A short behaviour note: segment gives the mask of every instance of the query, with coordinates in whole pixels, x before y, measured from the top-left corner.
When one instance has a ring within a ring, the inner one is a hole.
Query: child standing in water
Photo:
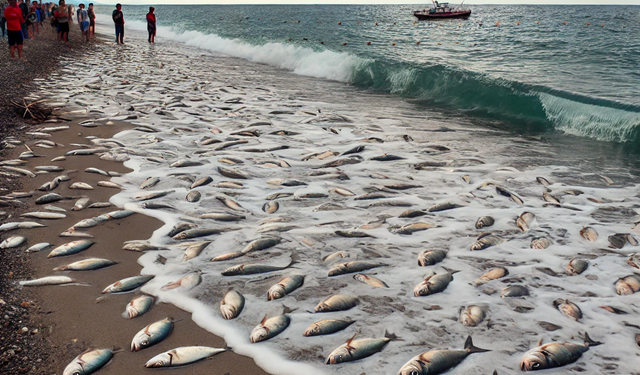
[[[149,12],[146,16],[148,32],[149,32],[149,43],[155,43],[156,27],[156,17],[154,13],[155,9],[154,7],[150,7]]]
[[[119,2],[116,6],[116,10],[113,11],[112,16],[115,25],[116,41],[117,44],[124,44],[123,40],[124,36],[124,28],[125,20],[124,22],[123,12],[121,11],[122,7]]]

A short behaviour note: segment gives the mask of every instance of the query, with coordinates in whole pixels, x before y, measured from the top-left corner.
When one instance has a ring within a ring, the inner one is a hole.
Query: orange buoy
[[[459,42],[454,43],[457,44],[459,44]]]
[[[357,25],[360,25],[360,21],[357,21]]]
[[[563,25],[567,25],[567,22],[563,22]]]
[[[601,27],[605,27],[604,23],[603,25],[602,23]]]
[[[338,22],[338,25],[341,25],[341,22]]]
[[[499,26],[500,25],[500,21],[497,21],[495,25],[495,26]]]
[[[537,24],[539,25],[540,23],[538,20]]]
[[[396,46],[396,43],[394,42],[393,41],[392,46]]]
[[[420,43],[422,42],[418,41],[417,40],[416,45],[420,45]]]
[[[347,44],[347,42],[345,42],[341,45],[346,46]]]
[[[375,26],[378,26],[378,23],[376,21]]]
[[[414,21],[414,25],[417,25],[417,21]]]
[[[517,25],[520,25],[520,21],[519,22],[518,20]]]
[[[441,45],[443,43],[438,42],[438,45]]]
[[[587,22],[588,23],[584,23],[588,26],[591,25],[591,24]]]
[[[367,42],[367,45],[371,45],[371,42]]]

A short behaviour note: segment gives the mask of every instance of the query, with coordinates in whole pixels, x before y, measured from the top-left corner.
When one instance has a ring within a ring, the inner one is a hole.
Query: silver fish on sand
[[[40,278],[31,280],[20,281],[19,285],[26,286],[35,286],[54,285],[58,285],[67,284],[75,282],[75,280],[67,276],[48,276]]]
[[[197,202],[201,199],[202,195],[199,191],[195,190],[193,190],[188,193],[187,194],[185,198],[188,202]]]
[[[254,274],[271,272],[285,269],[289,267],[295,262],[293,258],[288,265],[284,266],[275,266],[260,264],[243,264],[230,267],[224,270],[221,274],[225,276],[249,275]]]
[[[577,259],[572,259],[568,264],[565,270],[568,275],[578,275],[584,272],[588,267],[589,263],[587,260]]]
[[[434,265],[440,262],[445,259],[447,253],[442,250],[425,250],[418,255],[418,265],[423,267],[428,266]]]
[[[470,250],[474,251],[475,250],[483,250],[493,246],[495,246],[503,243],[507,240],[499,236],[488,233],[483,233],[477,237],[476,241],[471,245]]]
[[[523,232],[527,232],[529,231],[534,219],[535,219],[535,215],[533,213],[529,212],[523,212],[516,220],[516,224]]]
[[[474,346],[471,337],[467,336],[463,350],[432,350],[416,356],[402,366],[397,375],[431,375],[440,374],[458,365],[471,354],[490,351],[488,350],[479,348]]]
[[[329,364],[336,364],[354,361],[371,356],[372,355],[381,351],[391,340],[390,338],[386,337],[378,339],[374,338],[369,338],[354,340],[355,335],[342,345],[331,352],[324,363]]]
[[[637,269],[640,269],[640,253],[634,253],[629,256],[627,260],[627,264]]]
[[[552,243],[548,238],[544,237],[537,237],[532,239],[530,246],[531,247],[529,248],[542,250],[548,248]]]
[[[24,237],[20,236],[11,236],[6,239],[0,243],[0,249],[5,249],[18,247],[27,241],[28,240]]]
[[[270,288],[267,293],[267,300],[269,301],[282,298],[298,288],[303,285],[305,275],[292,275],[284,278]]]
[[[78,253],[87,249],[92,246],[95,242],[91,240],[82,239],[84,240],[78,240],[67,243],[59,246],[55,248],[49,253],[48,257],[51,258],[51,257],[64,256]]]
[[[444,291],[453,279],[452,272],[446,272],[444,273],[436,274],[428,276],[424,281],[417,285],[414,289],[414,295],[417,297],[422,296],[426,296],[438,293]]]
[[[504,298],[512,298],[528,296],[530,294],[528,289],[526,286],[518,285],[511,285],[509,286],[504,288],[501,293],[501,297]]]
[[[356,322],[352,320],[345,320],[329,319],[315,322],[308,327],[305,331],[303,335],[308,337],[311,336],[326,335],[334,333],[345,329],[352,324]]]
[[[598,233],[591,227],[585,227],[580,230],[580,234],[583,238],[587,240],[587,241],[594,242],[596,241],[598,237]]]
[[[640,275],[636,274],[634,274],[618,279],[615,283],[615,287],[617,295],[630,295],[640,290]]]
[[[375,288],[389,288],[389,286],[383,281],[373,276],[369,276],[362,274],[357,274],[353,276],[354,279]]]
[[[351,273],[359,272],[379,267],[385,266],[385,264],[366,261],[351,261],[353,262],[340,263],[333,266],[328,272],[328,276],[336,276]]]
[[[485,319],[486,315],[486,311],[483,307],[475,305],[469,305],[460,309],[460,321],[463,325],[467,326],[476,327]]]
[[[164,285],[161,289],[162,291],[166,291],[175,289],[179,288],[183,291],[191,290],[202,282],[202,277],[200,272],[193,272],[173,282],[170,282]]]
[[[509,271],[504,267],[497,267],[489,270],[479,277],[474,283],[475,286],[479,286],[492,280],[498,279],[509,275]]]
[[[197,241],[188,245],[186,249],[185,250],[182,261],[187,261],[196,257],[210,244],[213,242],[211,241]]]
[[[290,318],[286,315],[280,315],[267,319],[266,314],[260,324],[253,329],[250,335],[250,339],[251,343],[256,343],[262,341],[267,340],[278,335],[288,327],[290,323]]]
[[[25,252],[31,253],[32,252],[37,252],[45,249],[53,245],[47,242],[43,242],[34,245],[28,248]]]
[[[63,372],[63,375],[86,375],[94,373],[108,363],[114,355],[114,351],[111,349],[97,349],[93,350],[87,350],[73,359],[66,367]]]
[[[21,217],[33,218],[37,219],[50,220],[63,219],[67,217],[66,215],[62,213],[50,212],[27,212],[29,213],[25,213],[21,214]]]
[[[480,217],[476,222],[475,227],[478,229],[491,226],[495,223],[495,221],[492,217],[488,216],[482,216],[484,217]]]
[[[554,307],[557,309],[565,316],[576,321],[582,318],[582,312],[580,308],[574,303],[566,299],[556,299],[553,303]]]
[[[221,314],[225,320],[229,320],[233,319],[240,315],[244,307],[245,301],[244,296],[240,293],[234,290],[229,290],[225,295],[222,300],[220,304],[220,308]]]
[[[145,284],[156,276],[152,275],[140,275],[122,279],[106,287],[102,292],[103,294],[108,293],[120,293],[130,291],[135,289]]]
[[[173,327],[173,320],[168,317],[167,318],[157,321],[146,326],[137,333],[132,340],[131,345],[131,351],[136,352],[153,345],[165,339],[170,333]]]
[[[153,305],[155,301],[154,297],[147,295],[142,295],[132,299],[126,306],[125,311],[123,315],[129,319],[133,319],[134,318],[145,314]]]
[[[179,347],[159,354],[149,360],[145,365],[146,368],[169,367],[186,365],[224,352],[230,349],[226,348],[217,348],[201,346],[187,346],[185,347]]]
[[[591,340],[587,333],[585,333],[584,340],[584,344],[566,343],[560,343],[556,342],[542,345],[542,340],[540,340],[537,347],[530,350],[524,354],[520,364],[521,371],[533,371],[565,366],[578,360],[584,352],[588,351],[590,347],[602,344]]]
[[[328,312],[349,310],[359,304],[359,300],[356,298],[351,296],[339,294],[335,294],[322,300],[315,308],[315,312]]]
[[[94,270],[107,267],[118,263],[108,259],[100,258],[89,258],[78,261],[62,266],[54,268],[55,271],[62,271],[66,270],[73,271],[77,271]]]

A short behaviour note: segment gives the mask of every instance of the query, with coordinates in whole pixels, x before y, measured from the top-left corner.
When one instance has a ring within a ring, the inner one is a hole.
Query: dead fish
[[[248,210],[243,207],[234,200],[228,197],[224,196],[216,196],[216,198],[226,206],[234,211],[249,212]]]
[[[364,151],[365,147],[364,145],[359,145],[344,152],[340,155],[346,155],[359,153],[363,151]]]
[[[334,188],[333,191],[338,194],[344,196],[355,196],[355,193],[347,189],[343,188]]]
[[[314,309],[315,312],[324,312],[343,311],[348,310],[354,307],[359,304],[359,300],[354,297],[340,294],[336,294],[322,300]]]
[[[497,193],[507,197],[514,202],[520,205],[524,204],[523,200],[518,196],[507,189],[496,184],[495,188]]]
[[[152,275],[140,275],[122,279],[106,287],[102,292],[103,294],[108,293],[121,293],[133,290],[145,284],[156,276]]]
[[[185,250],[182,261],[187,261],[196,257],[213,241],[197,241],[195,242],[190,244]]]
[[[345,158],[339,159],[323,164],[319,166],[313,167],[313,169],[319,169],[335,167],[352,164],[357,164],[362,162],[362,158],[358,156],[352,156]]]
[[[463,325],[473,327],[477,326],[484,320],[486,316],[486,312],[484,308],[480,306],[474,305],[468,305],[470,306],[460,308],[460,321]]]
[[[354,279],[375,288],[388,288],[389,286],[383,281],[375,277],[362,274],[357,274],[353,276]]]
[[[638,242],[631,234],[625,233],[617,233],[608,237],[609,243],[609,247],[619,249],[623,248],[627,242],[633,246],[638,246]]]
[[[449,284],[453,279],[452,272],[446,272],[444,273],[431,275],[427,277],[424,281],[417,285],[414,289],[414,295],[417,297],[422,296],[426,296],[434,294],[439,293],[445,290]]]
[[[544,249],[548,248],[552,244],[550,240],[548,238],[544,237],[536,237],[538,238],[533,238],[530,245],[530,248],[535,249]]]
[[[84,172],[89,173],[99,174],[104,176],[108,176],[110,175],[106,172],[97,168],[91,167],[84,169]]]
[[[179,160],[169,165],[170,168],[179,168],[195,166],[200,166],[204,164],[201,162],[190,160]]]
[[[238,292],[233,290],[229,290],[225,295],[222,300],[220,304],[220,308],[221,314],[225,320],[229,320],[234,319],[239,316],[243,309],[244,308],[245,300],[244,296]]]
[[[627,260],[627,264],[635,268],[640,269],[640,253],[633,253],[635,254],[631,254]]]
[[[345,320],[329,319],[315,322],[308,327],[305,331],[303,335],[307,337],[313,336],[326,335],[334,333],[345,329],[352,324],[356,322],[352,320]]]
[[[403,160],[407,158],[395,155],[390,155],[385,153],[385,154],[373,157],[369,160],[378,161],[390,161]]]
[[[386,266],[386,264],[370,262],[368,261],[351,261],[353,262],[340,263],[335,265],[328,271],[328,277],[341,275],[351,273],[359,272],[383,266]]]
[[[521,371],[531,371],[559,367],[575,362],[581,357],[582,353],[586,352],[591,347],[599,345],[602,343],[591,340],[586,332],[583,345],[571,343],[551,343],[542,345],[542,340],[540,340],[537,347],[532,349],[525,353],[520,364]]]
[[[422,210],[414,210],[410,209],[401,213],[398,217],[401,218],[412,218],[426,215],[426,212]]]
[[[479,286],[490,281],[498,279],[509,275],[509,271],[504,267],[497,267],[489,270],[479,277],[474,283],[475,286]]]
[[[42,196],[36,199],[35,203],[38,204],[45,204],[54,202],[62,200],[69,199],[62,196],[56,193],[50,193]]]
[[[427,223],[419,222],[418,223],[414,223],[405,225],[395,230],[395,233],[400,234],[410,235],[416,232],[423,231],[429,229],[438,227],[435,225]]]
[[[243,160],[231,157],[224,157],[219,159],[218,158],[218,162],[226,164],[233,165],[244,164],[244,162]]]
[[[479,229],[486,227],[492,226],[494,223],[495,222],[493,218],[489,216],[482,216],[484,217],[480,217],[476,222],[475,226],[478,230]]]
[[[290,323],[290,318],[286,315],[281,315],[267,319],[266,314],[265,316],[259,325],[252,330],[250,337],[250,342],[255,343],[262,341],[267,340],[278,335],[288,327]]]
[[[598,234],[593,228],[589,227],[585,227],[580,230],[580,235],[585,239],[591,242],[595,242],[598,238]]]
[[[335,156],[339,154],[338,152],[334,152],[330,151],[327,150],[327,151],[316,153],[311,154],[303,157],[301,160],[304,161],[311,160],[309,159],[315,158],[319,160],[321,160],[325,159],[329,157]]]
[[[82,197],[75,203],[71,210],[74,211],[78,211],[82,210],[86,208],[90,200],[90,198],[88,197]]]
[[[229,178],[240,179],[249,179],[249,176],[245,173],[241,171],[235,169],[227,168],[219,166],[218,169],[217,167],[219,173],[224,176]]]
[[[170,282],[164,285],[160,290],[165,291],[181,288],[181,291],[187,291],[192,289],[198,285],[202,282],[202,277],[200,272],[193,272],[173,282]]]
[[[24,251],[28,253],[33,252],[38,252],[52,246],[50,243],[46,242],[42,242],[34,245],[28,248],[28,249]]]
[[[445,258],[447,253],[442,250],[425,250],[418,255],[418,263],[421,267],[434,265],[440,262]]]
[[[103,187],[120,189],[124,189],[125,188],[121,185],[117,183],[110,181],[98,181],[97,185]]]
[[[200,186],[204,186],[209,184],[214,180],[209,176],[208,176],[198,179],[191,184],[190,189],[193,189]]]
[[[114,205],[109,202],[96,202],[91,204],[86,208],[105,208],[113,206]]]
[[[477,250],[483,250],[489,247],[498,245],[504,243],[506,239],[490,233],[484,233],[478,236],[476,241],[472,244],[470,248],[472,251]]]
[[[333,233],[341,237],[354,238],[375,237],[373,236],[361,231],[349,230],[346,231],[338,230]]]
[[[521,297],[530,295],[528,288],[526,286],[518,285],[510,285],[502,290],[501,294],[501,298],[510,298]]]
[[[25,213],[21,214],[21,217],[35,218],[40,219],[49,220],[62,219],[66,218],[66,215],[62,213],[48,212],[27,212],[29,213]]]
[[[212,235],[216,235],[222,233],[222,230],[213,228],[195,228],[193,229],[188,229],[177,234],[171,237],[174,239],[179,240],[194,238],[207,236]]]
[[[474,353],[487,352],[488,350],[479,348],[474,346],[472,341],[471,336],[467,336],[463,350],[431,350],[416,356],[402,366],[397,375],[416,375],[439,374],[445,372],[461,363],[467,356]]]
[[[331,352],[324,363],[329,364],[336,364],[354,361],[371,356],[372,355],[381,351],[392,339],[386,336],[380,339],[368,338],[358,340],[354,340],[355,335],[342,345]]]
[[[268,290],[267,296],[267,300],[269,301],[282,298],[293,291],[302,286],[304,281],[305,275],[292,275],[284,278],[274,285]]]
[[[21,245],[27,241],[28,240],[24,237],[20,236],[11,236],[0,243],[0,249],[7,249],[17,247]]]
[[[618,308],[611,306],[606,305],[604,306],[599,306],[599,307],[604,309],[609,312],[616,314],[628,314],[627,312]]]
[[[334,261],[350,257],[349,253],[345,251],[339,251],[328,255],[322,259],[324,263],[330,263]]]
[[[131,300],[126,306],[124,316],[130,319],[140,316],[146,313],[152,306],[156,298],[146,295],[141,295]]]
[[[53,257],[64,256],[78,253],[87,249],[92,246],[96,242],[89,240],[76,240],[78,241],[73,241],[59,246],[55,248],[50,252],[48,256],[49,258]]]
[[[616,293],[619,295],[630,295],[640,290],[640,275],[634,274],[618,279],[615,283]]]
[[[432,206],[427,209],[427,212],[437,212],[458,208],[463,206],[456,204],[448,202],[444,202],[446,203],[442,203],[436,204]]]
[[[90,185],[86,183],[82,182],[76,182],[68,186],[69,189],[89,190],[93,190],[94,188]]]
[[[168,190],[164,191],[160,191],[152,192],[148,194],[139,196],[135,196],[132,200],[138,202],[140,201],[144,201],[158,198],[163,197],[169,194],[174,192],[174,190]]]
[[[103,268],[111,266],[118,263],[108,259],[100,258],[88,258],[78,261],[69,264],[54,268],[55,271],[63,271],[67,270],[72,271],[79,271],[94,270]]]
[[[167,236],[172,237],[184,231],[198,227],[197,226],[197,225],[192,223],[182,222],[175,225],[172,228],[167,235]]]
[[[568,275],[578,275],[584,272],[587,268],[589,264],[589,262],[585,260],[579,259],[572,259],[567,266],[565,270]]]
[[[191,190],[186,196],[186,200],[189,202],[198,202],[201,198],[202,194],[198,191],[196,190]]]
[[[31,280],[26,280],[18,282],[22,286],[37,286],[54,285],[58,285],[67,284],[75,282],[75,280],[67,276],[61,276],[58,275],[54,276],[49,276]]]
[[[212,219],[218,221],[228,222],[235,221],[240,221],[245,219],[246,217],[242,215],[239,215],[230,213],[220,212],[221,213],[213,212],[215,213],[210,213],[201,215],[200,217],[204,219]]]
[[[546,192],[543,192],[543,200],[545,201],[559,206],[560,204],[560,203],[559,199]]]
[[[584,192],[576,189],[569,189],[571,190],[566,190],[561,193],[568,195],[578,196],[584,194]]]
[[[565,316],[576,321],[582,318],[582,313],[579,307],[575,304],[566,299],[556,299],[553,303],[554,307],[557,309]]]
[[[281,240],[275,237],[265,237],[252,241],[244,247],[241,251],[242,254],[247,254],[251,252],[264,250],[280,244]]]
[[[276,201],[269,201],[264,204],[262,208],[263,211],[270,214],[277,212],[279,208],[279,203]]]
[[[158,177],[148,177],[140,186],[141,189],[148,189],[155,186],[156,185],[160,182],[160,178]]]
[[[541,184],[545,186],[548,186],[552,184],[546,179],[547,178],[542,177],[536,177],[536,181]]]
[[[295,263],[295,261],[293,258],[288,265],[284,266],[275,266],[260,264],[243,264],[230,267],[220,273],[224,276],[251,275],[253,274],[266,273],[285,269],[289,267]]]
[[[535,218],[534,214],[530,212],[524,212],[516,219],[516,223],[517,227],[521,229],[524,232],[528,232],[530,229],[532,223]]]
[[[184,347],[179,347],[159,354],[149,360],[145,365],[146,368],[169,367],[186,365],[207,358],[211,357],[220,353],[226,352],[230,348],[215,348],[203,346],[186,346]]]

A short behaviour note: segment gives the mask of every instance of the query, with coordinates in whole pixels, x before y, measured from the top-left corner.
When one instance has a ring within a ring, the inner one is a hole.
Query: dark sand
[[[12,297],[1,302],[3,331],[0,337],[0,374],[60,374],[71,360],[87,348],[122,348],[107,366],[100,370],[99,374],[145,374],[160,371],[164,374],[266,374],[249,358],[228,352],[186,367],[168,370],[144,368],[144,363],[155,355],[179,346],[199,345],[225,347],[225,341],[198,327],[190,318],[190,314],[171,305],[157,304],[146,314],[133,320],[122,317],[126,304],[141,292],[113,295],[100,293],[106,286],[120,279],[140,274],[141,267],[136,262],[141,254],[122,250],[123,242],[134,239],[145,240],[163,224],[155,219],[138,214],[123,219],[110,221],[89,229],[96,244],[82,253],[64,257],[46,258],[52,247],[38,253],[27,254],[23,251],[38,242],[48,242],[55,246],[79,239],[72,237],[59,237],[60,233],[80,220],[118,209],[117,207],[71,211],[76,198],[52,204],[67,209],[67,218],[60,220],[30,220],[45,223],[47,228],[16,230],[0,234],[2,240],[13,235],[24,235],[28,240],[27,244],[14,249],[2,250],[2,263],[6,265],[3,270],[1,284],[3,293]],[[85,137],[91,135],[107,138],[131,125],[124,123],[88,128],[77,126],[80,119],[63,125],[71,125],[69,130],[52,133],[53,137],[48,139],[65,146],[48,149],[35,147],[34,151],[43,157],[30,159],[24,168],[32,170],[39,165],[61,165],[66,171],[41,174],[34,178],[24,177],[11,181],[3,177],[3,188],[24,191],[35,191],[34,197],[21,199],[24,204],[14,204],[3,208],[11,217],[2,221],[20,221],[19,213],[44,210],[42,205],[35,205],[35,199],[46,193],[35,190],[42,184],[61,174],[69,174],[71,181],[63,182],[54,192],[70,197],[89,196],[92,202],[106,201],[119,190],[97,186],[97,181],[110,179],[105,176],[83,172],[87,167],[94,167],[107,171],[128,172],[121,163],[100,160],[98,156],[71,156],[60,162],[51,162],[52,158],[62,155],[74,148],[70,143],[89,144]],[[130,351],[131,338],[146,325],[169,316],[176,320],[172,334],[161,343],[136,353]],[[106,269],[78,272],[55,272],[52,268],[89,257],[107,258],[119,263]],[[89,286],[48,286],[23,288],[16,281],[30,277],[37,278],[56,274],[66,274]],[[5,111],[2,117],[7,130],[24,139],[15,127],[22,127],[28,124]],[[2,160],[14,159],[27,148],[23,146],[3,151]],[[69,184],[79,181],[91,184],[95,190],[82,190],[68,189]],[[28,90],[17,90],[14,98],[26,94]],[[30,138],[26,143],[31,146],[39,140]],[[62,124],[41,124],[51,127]],[[6,80],[0,86],[7,87]],[[51,72],[43,68],[40,72]]]

